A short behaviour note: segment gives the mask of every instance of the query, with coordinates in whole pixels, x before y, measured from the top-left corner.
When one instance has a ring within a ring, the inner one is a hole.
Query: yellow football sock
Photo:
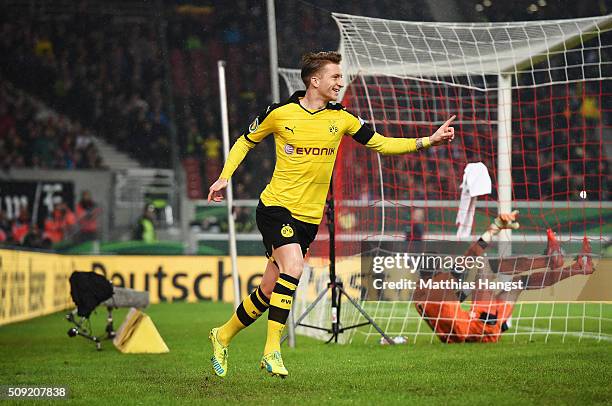
[[[267,337],[266,343],[264,349],[264,354],[268,354],[272,352],[279,351],[280,353],[280,341],[283,329],[286,325],[272,320],[268,320]]]
[[[245,298],[231,317],[224,325],[219,328],[217,338],[222,344],[227,346],[236,334],[250,325],[266,311],[269,305],[269,300],[263,293],[260,286],[258,288]]]
[[[281,273],[272,293],[270,300],[270,305],[268,319],[268,327],[267,338],[264,350],[264,355],[276,351],[280,351],[280,340],[282,332],[287,320],[292,303],[293,296],[297,287],[299,280],[289,275]]]

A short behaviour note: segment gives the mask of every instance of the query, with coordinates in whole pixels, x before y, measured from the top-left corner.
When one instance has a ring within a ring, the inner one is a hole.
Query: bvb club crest
[[[289,238],[293,236],[294,235],[294,231],[292,227],[288,224],[284,224],[281,230],[281,235],[286,238]]]
[[[330,121],[329,132],[334,135],[336,135],[338,132],[339,131],[335,121]]]

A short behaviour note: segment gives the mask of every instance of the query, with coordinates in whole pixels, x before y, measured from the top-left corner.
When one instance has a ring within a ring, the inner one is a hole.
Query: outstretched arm
[[[419,151],[430,147],[450,143],[454,138],[454,128],[450,125],[457,116],[453,115],[432,135],[428,137],[418,138],[402,138],[386,137],[375,132],[365,146],[374,150],[384,155],[396,155]]]

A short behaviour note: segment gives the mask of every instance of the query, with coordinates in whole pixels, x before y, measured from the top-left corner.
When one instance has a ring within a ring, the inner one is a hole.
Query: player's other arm
[[[251,149],[252,149],[268,135],[274,131],[274,122],[273,111],[276,106],[271,105],[262,113],[257,116],[234,144],[231,149],[218,180],[213,183],[209,188],[208,201],[219,202],[223,200],[222,190],[226,188],[229,180],[232,175]]]
[[[454,128],[450,125],[457,116],[454,115],[442,125],[438,129],[435,133],[428,137],[416,138],[402,138],[386,137],[373,131],[368,126],[354,116],[349,122],[349,128],[347,132],[353,138],[367,147],[384,155],[396,155],[419,151],[434,146],[450,143],[454,138]]]

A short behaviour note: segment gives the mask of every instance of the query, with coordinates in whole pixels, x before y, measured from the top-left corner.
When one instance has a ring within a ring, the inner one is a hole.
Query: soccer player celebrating
[[[449,343],[472,342],[498,342],[501,336],[509,327],[509,320],[512,315],[514,304],[523,291],[541,289],[551,286],[560,281],[576,275],[591,275],[594,271],[590,245],[586,236],[583,241],[582,251],[578,257],[571,265],[564,267],[563,254],[552,230],[548,230],[548,243],[546,255],[538,257],[501,258],[493,268],[486,267],[478,276],[485,279],[495,276],[494,272],[508,276],[509,280],[517,289],[495,291],[488,289],[476,289],[471,292],[472,304],[469,311],[462,309],[461,303],[467,296],[465,290],[440,290],[420,289],[416,291],[413,297],[416,309],[442,342]],[[517,212],[509,214],[500,214],[483,235],[466,250],[465,256],[482,256],[492,238],[505,228],[518,229]],[[463,275],[451,272],[441,272],[433,277],[434,281],[460,280]],[[546,270],[528,274],[524,273],[544,267]]]
[[[259,287],[245,298],[231,318],[222,326],[211,330],[209,336],[213,349],[212,363],[214,372],[219,376],[225,376],[227,372],[228,345],[237,333],[254,322],[264,312],[269,308],[267,338],[260,366],[270,374],[283,377],[289,375],[281,357],[280,346],[281,333],[287,320],[296,288],[304,266],[304,257],[318,230],[323,214],[325,202],[338,149],[343,135],[349,136],[359,143],[384,155],[391,155],[415,152],[434,146],[450,143],[454,137],[454,128],[450,125],[456,116],[450,117],[432,136],[420,138],[399,138],[385,137],[372,130],[364,121],[347,111],[337,100],[345,82],[340,65],[341,55],[336,52],[320,52],[305,54],[302,60],[301,76],[307,91],[298,91],[283,103],[271,105],[255,119],[233,146],[218,180],[210,188],[208,200],[219,202],[231,176],[248,152],[270,134],[274,134],[276,147],[276,165],[271,180],[262,193],[256,212],[256,223],[263,237],[268,263]]]

